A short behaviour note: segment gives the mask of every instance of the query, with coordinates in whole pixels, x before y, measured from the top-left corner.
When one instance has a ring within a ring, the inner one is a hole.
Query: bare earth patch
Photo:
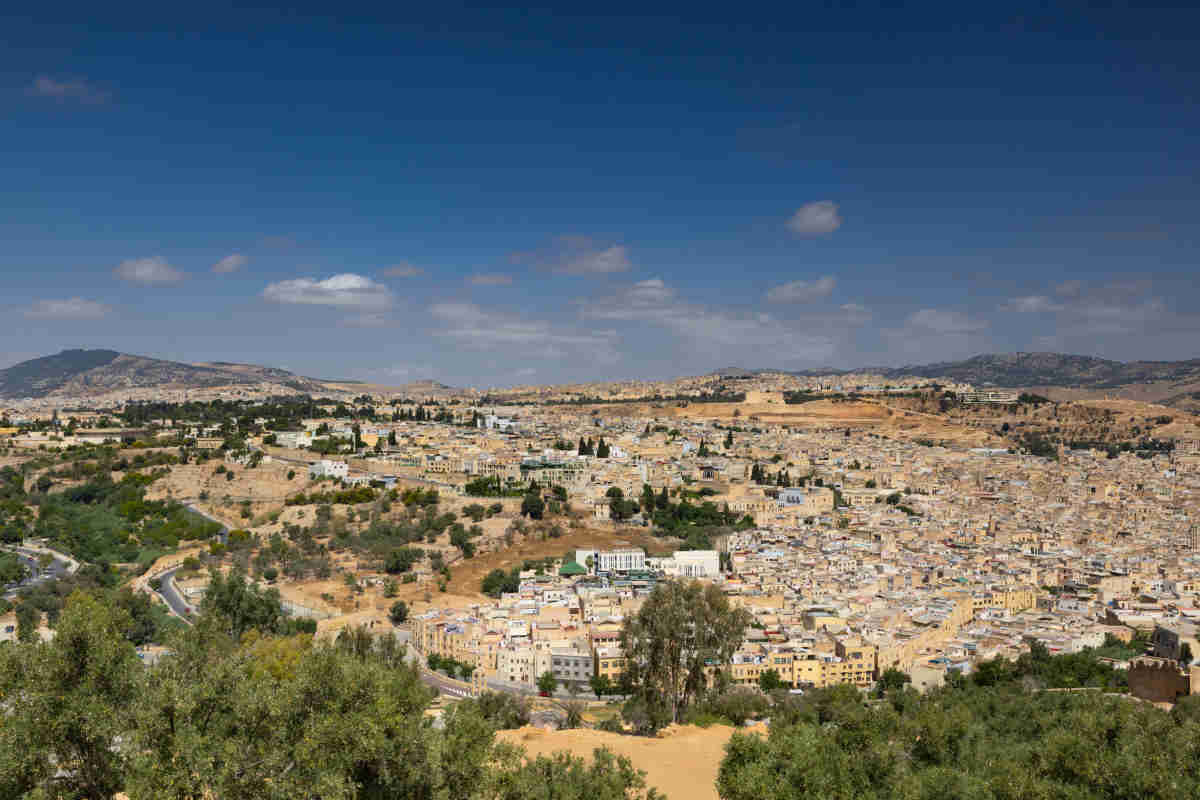
[[[533,727],[498,732],[499,739],[523,746],[532,757],[564,750],[589,759],[596,747],[607,747],[615,753],[628,756],[636,768],[645,771],[648,785],[657,789],[671,800],[718,800],[715,782],[725,746],[735,729],[720,724],[705,728],[690,726],[670,726],[654,738],[621,735],[589,729],[548,731]],[[765,726],[757,726],[746,730],[765,732]]]

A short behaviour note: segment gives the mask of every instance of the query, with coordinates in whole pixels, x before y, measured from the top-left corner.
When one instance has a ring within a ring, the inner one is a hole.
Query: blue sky
[[[1055,350],[1121,359],[1198,357],[1197,212],[1200,208],[1197,10],[1065,4],[1051,11],[1011,4],[980,10],[957,4],[822,10],[798,4],[579,6],[510,9],[430,3],[430,8],[298,5],[291,12],[127,4],[102,10],[93,5],[1,18],[0,81],[7,123],[0,127],[0,261],[5,279],[0,366],[79,345],[185,360],[235,360],[281,366],[309,375],[400,382],[421,378],[476,385],[698,374],[726,366],[800,368],[921,363],[996,351]]]

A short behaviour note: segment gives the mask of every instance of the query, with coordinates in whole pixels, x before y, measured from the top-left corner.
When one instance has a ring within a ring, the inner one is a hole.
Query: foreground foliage
[[[1044,798],[1189,798],[1200,796],[1200,723],[1191,715],[1169,715],[1147,704],[1094,692],[1026,692],[1016,682],[1002,685],[949,688],[923,696],[910,689],[892,691],[887,700],[869,707],[851,686],[815,691],[778,712],[767,738],[734,734],[719,772],[718,789],[724,800],[798,800],[805,798],[869,800],[887,798],[975,798],[991,800],[1026,800]]]
[[[132,800],[291,800],[295,798],[330,800],[577,800],[650,800],[657,797],[627,759],[598,750],[590,763],[563,753],[526,761],[518,748],[494,741],[495,726],[507,715],[492,698],[444,712],[441,726],[425,713],[433,695],[392,635],[374,638],[364,629],[349,630],[332,645],[314,642],[310,635],[271,636],[250,628],[235,634],[254,613],[235,623],[214,611],[171,641],[171,653],[153,667],[143,667],[127,638],[130,614],[99,597],[79,592],[68,599],[52,642],[10,645],[0,649],[0,798],[111,798],[121,790]],[[248,598],[237,588],[229,596]]]

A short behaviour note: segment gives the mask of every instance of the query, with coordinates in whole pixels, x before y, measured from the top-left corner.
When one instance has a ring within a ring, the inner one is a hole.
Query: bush
[[[748,720],[761,718],[767,714],[770,704],[767,697],[760,692],[748,687],[735,687],[711,697],[697,709],[702,714],[707,713],[722,718],[735,726],[741,726]]]
[[[462,701],[459,705],[463,708],[472,708],[476,711],[497,730],[516,729],[529,724],[531,704],[528,698],[503,692],[484,691],[475,699]]]
[[[596,729],[610,733],[625,734],[626,732],[625,728],[619,717],[614,716],[603,719],[596,725]]]

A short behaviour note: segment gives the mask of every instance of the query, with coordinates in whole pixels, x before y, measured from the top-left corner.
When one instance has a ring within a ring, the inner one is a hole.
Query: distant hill
[[[1041,352],[1017,352],[1004,354],[984,354],[966,360],[894,367],[869,366],[852,369],[821,368],[784,372],[801,377],[815,377],[854,374],[871,374],[893,379],[905,377],[940,378],[982,386],[1017,388],[1035,386],[1075,387],[1091,389],[1114,389],[1137,384],[1158,383],[1192,384],[1200,381],[1200,359],[1181,361],[1143,361],[1123,362],[1087,356]],[[724,377],[745,377],[779,370],[762,369],[748,370],[736,367],[725,367],[712,374]]]
[[[1016,387],[1035,386],[1072,386],[1097,389],[1117,388],[1133,384],[1165,381],[1174,382],[1188,382],[1200,379],[1200,359],[1173,362],[1163,361],[1145,361],[1123,362],[1086,356],[1051,353],[1019,353],[981,355],[962,361],[906,366],[885,371],[885,377],[898,377],[904,375],[933,378],[941,377],[982,386]]]
[[[79,395],[135,388],[163,387],[178,388],[203,388],[227,385],[246,385],[277,384],[297,391],[314,393],[326,390],[322,383],[276,368],[222,362],[189,364],[120,353],[112,350],[95,350],[75,349],[23,362],[0,371],[0,398],[42,397],[53,395]]]

